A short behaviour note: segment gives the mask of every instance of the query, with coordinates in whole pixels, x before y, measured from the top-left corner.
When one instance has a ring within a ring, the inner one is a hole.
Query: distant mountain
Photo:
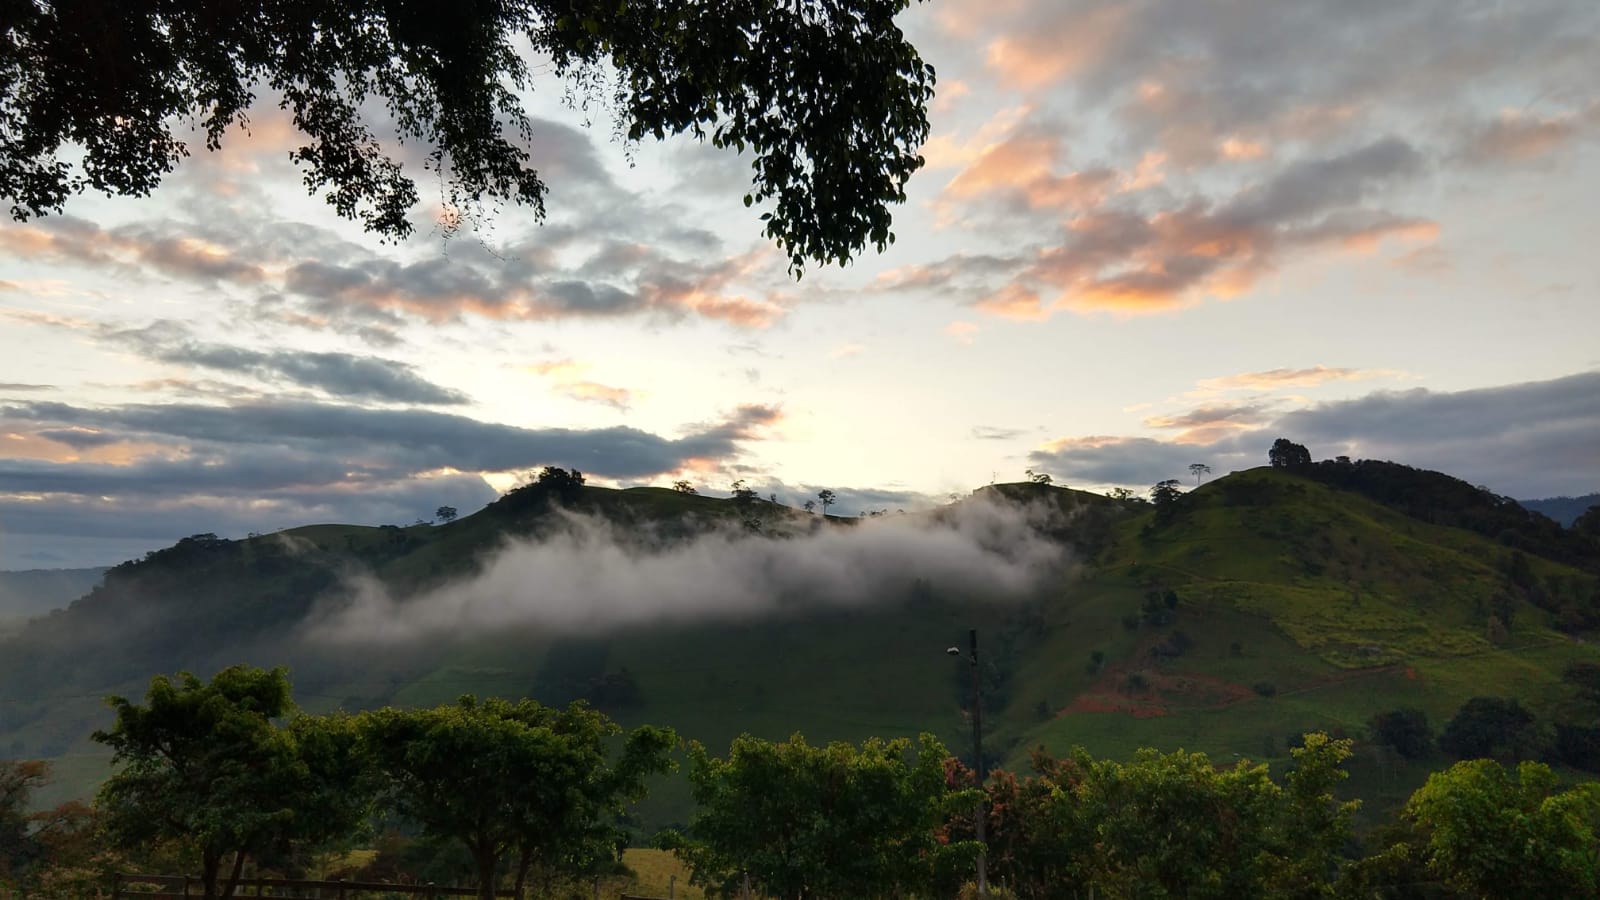
[[[1522,506],[1530,510],[1541,513],[1566,527],[1570,528],[1575,520],[1590,508],[1600,504],[1600,492],[1577,497],[1560,497],[1532,500],[1524,500],[1518,501]]]
[[[40,569],[9,571],[0,571],[0,619],[31,617],[65,607],[94,588],[103,579],[106,568],[83,568],[79,569]]]

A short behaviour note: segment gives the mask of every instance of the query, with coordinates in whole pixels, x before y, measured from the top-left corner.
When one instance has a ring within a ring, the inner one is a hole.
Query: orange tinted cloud
[[[1076,171],[1061,175],[1055,174],[1054,167],[1060,152],[1060,138],[1052,135],[1016,136],[989,148],[947,185],[943,193],[950,198],[964,199],[1001,194],[1016,196],[1029,209],[1052,208],[1082,209],[1097,205],[1116,182],[1116,174],[1108,169]]]
[[[621,410],[626,410],[632,405],[633,393],[627,389],[610,386],[590,381],[581,380],[558,385],[557,390],[570,398],[586,402],[593,402],[611,406]]]
[[[1334,381],[1345,381],[1397,376],[1404,373],[1389,369],[1363,369],[1317,365],[1298,369],[1282,368],[1204,379],[1196,383],[1201,389],[1212,391],[1250,390],[1271,390],[1299,387],[1310,387]]]
[[[1254,430],[1266,422],[1269,417],[1267,406],[1251,405],[1201,407],[1178,415],[1148,417],[1143,421],[1147,427],[1179,431],[1171,440],[1181,444],[1210,444],[1232,433]]]
[[[1428,220],[1399,216],[1359,206],[1362,195],[1420,166],[1417,151],[1399,140],[1385,139],[1359,149],[1328,158],[1304,160],[1286,167],[1271,179],[1240,191],[1223,204],[1197,198],[1177,206],[1151,211],[1103,206],[1068,219],[1055,246],[1045,247],[1023,262],[1008,283],[987,293],[978,308],[1010,318],[1043,319],[1056,310],[1105,311],[1128,315],[1166,311],[1212,298],[1224,299],[1245,293],[1289,256],[1325,249],[1364,251],[1387,239],[1426,241],[1437,236],[1438,226]]]
[[[1121,5],[1063,15],[1045,24],[1031,24],[990,41],[987,50],[987,62],[1008,86],[1025,89],[1035,89],[1053,84],[1069,75],[1098,63],[1116,48],[1132,23],[1131,8]]]
[[[973,343],[976,333],[981,329],[977,323],[961,320],[949,322],[942,330],[944,334],[963,344],[969,345]]]
[[[524,368],[528,372],[554,380],[553,389],[558,393],[575,400],[598,403],[626,411],[632,404],[635,394],[628,389],[607,385],[580,377],[590,367],[567,358],[537,362]]]
[[[1526,163],[1546,156],[1574,140],[1587,129],[1600,127],[1600,101],[1585,110],[1554,116],[1539,117],[1516,110],[1506,110],[1471,136],[1463,154],[1470,161],[1481,164],[1496,163]]]
[[[1011,132],[1031,111],[1031,107],[1023,105],[1001,108],[973,132],[962,140],[947,133],[935,133],[920,149],[919,154],[924,158],[926,168],[935,169],[968,165]]]
[[[150,229],[124,227],[108,230],[85,220],[68,217],[57,217],[34,224],[8,224],[0,228],[0,251],[15,256],[84,262],[99,265],[143,266],[177,277],[204,279],[225,279],[250,283],[262,281],[266,274],[259,264],[238,258],[231,249],[199,237],[162,235]]]

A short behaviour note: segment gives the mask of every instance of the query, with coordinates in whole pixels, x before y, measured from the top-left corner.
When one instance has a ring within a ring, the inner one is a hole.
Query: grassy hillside
[[[108,692],[138,693],[151,672],[213,669],[234,661],[290,665],[302,705],[312,710],[439,703],[465,693],[530,696],[552,703],[585,696],[626,724],[663,723],[716,749],[741,731],[778,739],[798,730],[814,741],[933,732],[966,753],[970,669],[943,652],[976,626],[982,634],[986,745],[994,761],[1021,766],[1033,746],[1122,756],[1141,746],[1206,750],[1216,758],[1286,758],[1289,739],[1312,727],[1359,736],[1372,714],[1405,705],[1424,709],[1437,727],[1474,694],[1513,695],[1541,712],[1566,711],[1576,700],[1559,676],[1569,661],[1600,659],[1579,637],[1600,595],[1595,573],[1570,563],[1586,550],[1566,543],[1541,556],[1535,531],[1500,542],[1460,517],[1418,518],[1415,495],[1393,503],[1300,474],[1262,468],[1216,480],[1184,496],[1160,518],[1151,506],[1032,484],[984,489],[1017,503],[1051,503],[1066,514],[1050,536],[1072,548],[1079,565],[1032,596],[1007,600],[906,578],[907,587],[863,606],[818,610],[802,604],[786,616],[635,628],[572,636],[505,628],[488,638],[389,652],[328,651],[305,645],[295,626],[354,570],[370,572],[400,595],[470,573],[511,535],[535,536],[558,525],[556,499],[656,541],[686,541],[710,527],[745,527],[773,534],[814,519],[759,500],[743,504],[657,489],[582,489],[563,498],[520,492],[450,524],[392,529],[319,524],[237,543],[200,536],[108,574],[105,587],[0,647],[0,751],[60,758],[64,793],[85,793],[103,771],[103,758],[85,736],[105,719],[98,698]],[[1426,771],[1367,748],[1356,761],[1356,786],[1379,802],[1408,792]],[[676,780],[656,792],[640,816],[646,830],[683,818],[687,788]]]

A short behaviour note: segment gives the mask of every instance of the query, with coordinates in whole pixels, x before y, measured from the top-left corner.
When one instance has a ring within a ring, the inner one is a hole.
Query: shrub
[[[1462,706],[1446,726],[1439,739],[1439,746],[1452,756],[1461,759],[1492,757],[1528,758],[1537,755],[1542,742],[1533,713],[1525,709],[1514,699],[1490,697],[1473,697]]]
[[[1273,697],[1277,692],[1276,686],[1272,682],[1264,681],[1260,681],[1253,685],[1254,691],[1259,695],[1265,698]]]
[[[1403,708],[1381,713],[1369,720],[1369,728],[1373,740],[1382,745],[1391,747],[1402,757],[1408,759],[1421,759],[1431,754],[1434,747],[1434,737],[1425,713],[1417,709]]]

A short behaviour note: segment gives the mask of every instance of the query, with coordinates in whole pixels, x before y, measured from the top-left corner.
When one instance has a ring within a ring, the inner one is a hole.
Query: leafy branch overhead
[[[129,6],[80,6],[49,1],[17,5],[0,46],[0,192],[16,220],[61,211],[68,197],[87,189],[128,196],[147,196],[191,151],[174,129],[186,121],[204,132],[207,149],[217,150],[263,89],[278,98],[307,142],[292,152],[308,189],[377,235],[396,240],[411,234],[418,195],[415,178],[393,155],[391,144],[416,143],[427,148],[425,167],[440,179],[451,228],[509,200],[544,215],[547,187],[537,171],[539,147],[523,100],[544,74],[564,85],[569,103],[610,105],[629,141],[686,133],[753,156],[749,204],[764,206],[765,233],[785,251],[797,275],[807,261],[844,263],[869,245],[881,250],[893,241],[889,204],[904,202],[907,179],[920,167],[935,76],[893,21],[910,0],[735,0],[710,4],[642,0],[613,4],[576,4],[562,0],[490,0],[452,7],[447,16],[428,5],[349,0],[248,0],[223,6],[198,0]]]

